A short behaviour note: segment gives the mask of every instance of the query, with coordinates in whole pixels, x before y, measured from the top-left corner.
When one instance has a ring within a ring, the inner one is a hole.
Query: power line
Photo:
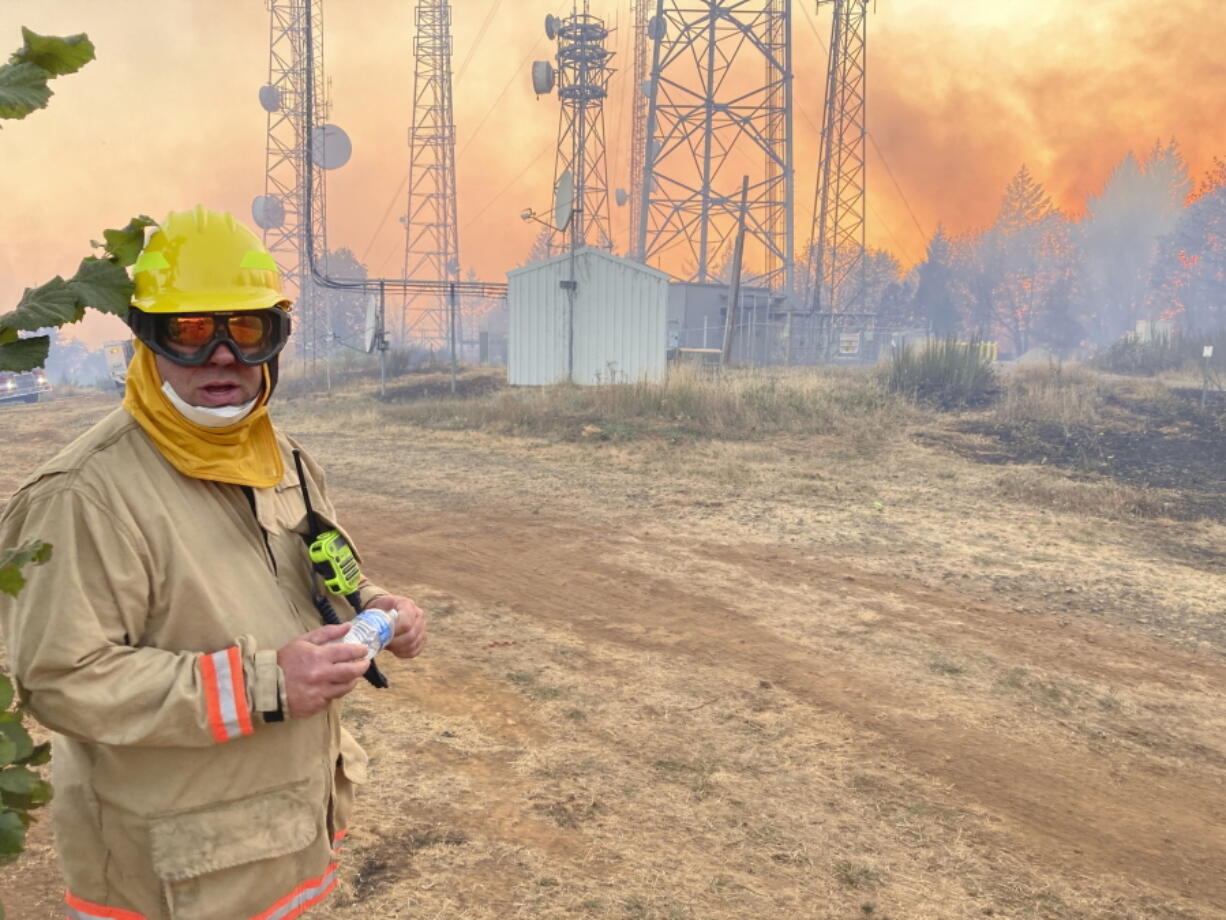
[[[406,170],[382,217],[363,252],[359,261],[363,263],[384,227],[393,209],[399,201],[408,181],[411,171],[411,165]],[[474,43],[456,75],[454,83],[458,83],[480,44],[502,1],[494,0],[475,38]],[[482,118],[473,134],[457,156],[457,160],[479,132],[481,127],[505,94],[511,84],[509,81],[494,103]],[[539,38],[537,44],[529,55],[529,61],[540,43]]]
[[[473,58],[494,16],[501,5],[502,0],[494,0],[494,1],[483,22],[468,54],[457,72],[455,79],[456,85],[460,82],[469,64]]]
[[[547,151],[554,147],[554,141],[550,140],[539,152],[532,157],[523,169],[496,194],[487,201],[484,207],[474,215],[461,227],[462,232],[470,226],[496,201],[500,198],[541,159]]]
[[[885,157],[871,133],[867,135],[883,166],[884,166],[915,225],[925,245],[928,241],[928,236],[920,224]]]
[[[502,90],[482,117],[457,155],[458,161],[471,144],[475,140],[488,117],[494,112],[505,95],[511,87],[516,84],[514,80],[508,80]],[[537,52],[543,39],[538,38],[536,43],[516,71],[517,74],[530,62]]]

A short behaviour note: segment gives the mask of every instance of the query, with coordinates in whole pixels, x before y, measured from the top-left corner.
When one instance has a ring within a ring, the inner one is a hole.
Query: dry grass
[[[1019,367],[1005,375],[1003,393],[993,412],[993,418],[1004,424],[1020,424],[1030,422],[1055,423],[1066,427],[1095,425],[1101,420],[1104,406],[1104,395],[1110,390],[1111,384],[1105,375],[1074,364],[1053,364],[1046,366]]]
[[[637,382],[589,387],[561,385],[546,387],[501,389],[480,398],[458,399],[442,396],[397,404],[387,412],[394,421],[435,429],[472,430],[564,440],[632,440],[640,437],[742,439],[774,434],[832,434],[870,440],[895,427],[912,412],[901,400],[885,395],[871,374],[838,374],[820,370],[731,371],[712,376],[690,366],[673,368],[664,383]]]
[[[949,435],[959,421],[866,393],[866,376],[794,372],[619,388],[494,391],[469,398],[378,402],[370,384],[277,406],[278,422],[316,454],[372,577],[416,596],[431,613],[431,648],[415,663],[389,662],[390,690],[359,689],[347,700],[347,719],[373,758],[336,898],[324,912],[333,919],[554,920],[776,920],[1216,920],[1226,914],[1221,794],[1225,779],[1223,526],[1217,519],[1173,523],[1148,504],[1161,496],[1108,478],[1080,482],[1040,464],[1004,466],[913,434]],[[1058,382],[1028,371],[1008,413],[1091,428],[1141,392],[1065,367]],[[82,413],[55,420],[21,408],[8,417],[17,442],[11,475],[20,475],[86,421]],[[19,866],[23,896],[36,881],[46,896],[22,918],[60,917],[52,860],[45,848]],[[694,431],[669,436],[681,413]]]

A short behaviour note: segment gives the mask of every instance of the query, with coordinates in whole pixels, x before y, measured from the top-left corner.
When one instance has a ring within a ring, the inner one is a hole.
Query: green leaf
[[[13,54],[10,60],[14,63],[30,62],[56,77],[73,73],[95,58],[95,47],[84,33],[65,37],[41,35],[23,27],[22,31],[26,46]]]
[[[51,326],[57,326],[77,322],[83,316],[84,308],[72,287],[58,275],[49,281],[35,288],[26,288],[15,310],[0,317],[0,327],[25,331],[31,331]]]
[[[33,111],[46,106],[49,99],[53,93],[47,85],[50,74],[44,69],[33,63],[0,64],[0,119],[21,119]]]
[[[31,788],[29,794],[30,808],[36,808],[41,807],[50,802],[53,797],[54,790],[50,783],[40,779],[37,779]]]
[[[76,275],[66,283],[81,304],[122,317],[126,316],[135,287],[125,268],[111,260],[88,257],[82,261]]]
[[[7,710],[12,704],[14,697],[14,688],[11,680],[6,674],[0,673],[0,711]]]
[[[0,791],[26,796],[30,796],[34,789],[35,785],[39,780],[38,775],[24,766],[12,766],[5,769],[0,769]]]
[[[0,734],[0,767],[7,766],[16,761],[17,745],[6,736]]]
[[[48,741],[36,746],[30,756],[23,761],[30,766],[40,766],[49,763],[51,758],[51,745]]]
[[[50,337],[45,335],[25,338],[16,341],[0,343],[0,371],[24,372],[45,365],[49,351]]]
[[[19,761],[33,754],[33,743],[25,728],[18,722],[0,722],[0,736],[7,736],[16,746],[16,752],[15,761]]]
[[[41,565],[51,558],[51,545],[37,540],[30,540],[20,546],[0,551],[0,590],[14,597],[24,584],[25,580],[21,573],[23,567],[30,564]],[[3,354],[8,345],[0,345],[0,369],[4,368]],[[0,712],[8,708],[0,705]]]
[[[0,811],[0,856],[20,853],[24,846],[25,828],[19,817],[14,812]]]
[[[134,264],[144,245],[144,232],[147,227],[156,226],[156,222],[143,214],[131,219],[126,227],[118,230],[110,229],[103,231],[105,251],[120,265],[126,267]]]

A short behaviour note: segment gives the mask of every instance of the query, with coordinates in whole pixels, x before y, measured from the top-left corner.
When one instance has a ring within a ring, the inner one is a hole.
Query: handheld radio
[[[293,455],[307,514],[308,534],[304,536],[314,571],[318,575],[327,591],[345,597],[356,614],[361,612],[361,604],[358,593],[361,581],[361,573],[354,553],[344,536],[336,529],[320,530],[319,520],[312,505],[299,449],[294,449]],[[337,626],[342,622],[323,592],[312,590],[313,601],[325,622]],[[372,659],[364,676],[369,683],[380,689],[390,686],[388,680]]]

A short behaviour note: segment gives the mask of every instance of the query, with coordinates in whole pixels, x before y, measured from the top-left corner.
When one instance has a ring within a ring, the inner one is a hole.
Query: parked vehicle
[[[134,352],[132,339],[104,343],[104,352],[110,378],[120,396],[124,396],[127,369]]]
[[[45,372],[41,367],[28,372],[0,372],[0,403],[23,401],[29,403],[37,402],[41,394],[49,392],[51,388],[48,382]]]

